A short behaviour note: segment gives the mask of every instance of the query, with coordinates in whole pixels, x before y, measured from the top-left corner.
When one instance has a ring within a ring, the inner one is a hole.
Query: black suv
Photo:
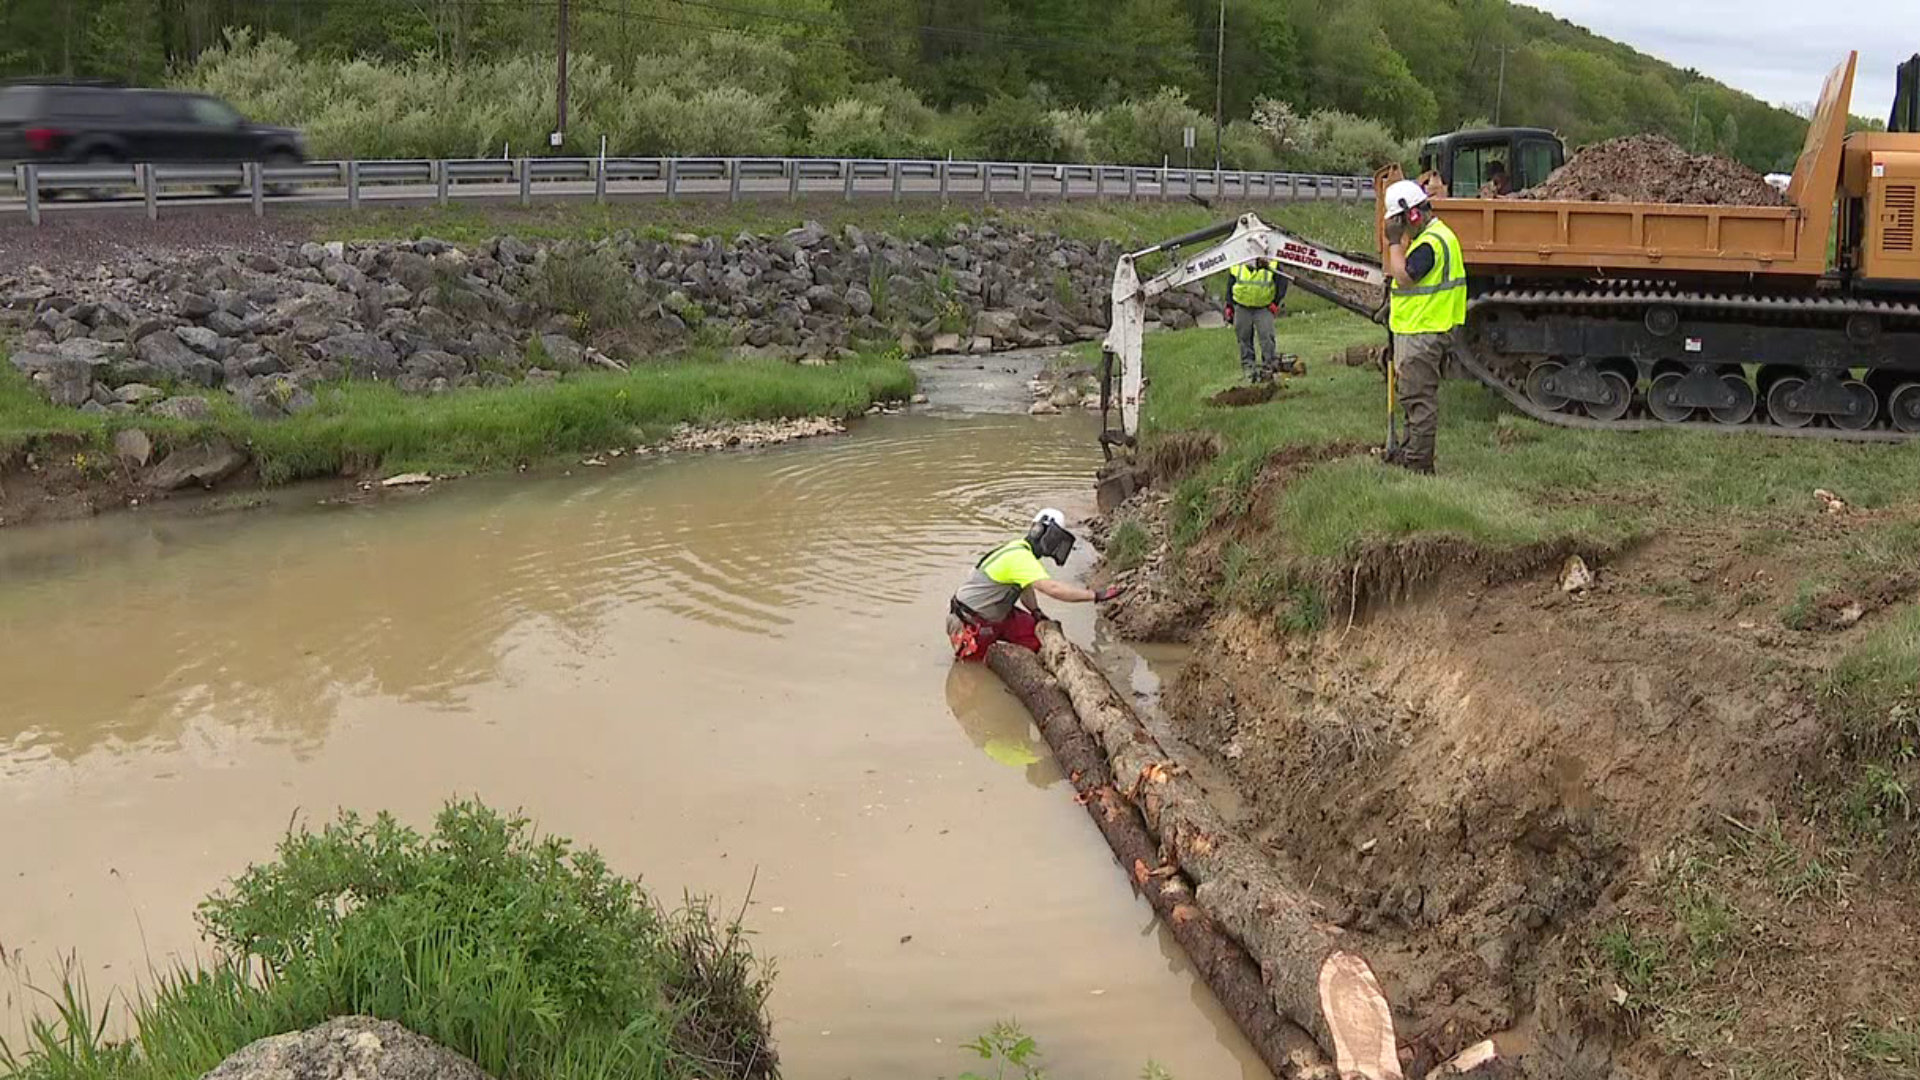
[[[305,160],[301,135],[291,129],[251,124],[228,104],[206,94],[51,81],[27,81],[0,85],[0,161],[83,163],[190,162],[199,163],[259,161],[288,166]]]

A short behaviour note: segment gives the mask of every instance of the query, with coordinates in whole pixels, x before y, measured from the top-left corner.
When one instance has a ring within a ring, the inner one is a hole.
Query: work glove
[[[1404,241],[1407,229],[1407,224],[1404,216],[1396,216],[1387,221],[1385,227],[1385,235],[1390,244],[1398,244]]]
[[[1235,311],[1233,306],[1230,304],[1225,307],[1224,312],[1225,321],[1230,325],[1234,323]]]
[[[1277,317],[1280,312],[1280,305],[1276,302],[1268,305],[1269,312]]]
[[[1111,586],[1095,591],[1092,601],[1097,604],[1110,602],[1122,596],[1126,590],[1118,586]]]
[[[1052,617],[1043,611],[1034,610],[1030,612],[1036,623],[1057,622]]]

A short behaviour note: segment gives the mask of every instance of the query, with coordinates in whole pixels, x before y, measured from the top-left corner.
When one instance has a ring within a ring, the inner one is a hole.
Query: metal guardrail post
[[[1104,200],[1106,196],[1106,170],[1104,166],[1095,166],[1095,200]]]
[[[1019,168],[1023,200],[1032,201],[1032,165],[1023,163]]]
[[[983,163],[978,166],[981,178],[982,199],[984,203],[991,203],[993,192],[993,170],[990,164]]]
[[[855,196],[855,174],[854,163],[850,160],[842,160],[841,165],[844,178],[844,200],[851,202]]]
[[[893,202],[899,202],[902,197],[903,186],[901,166],[900,162],[894,160],[888,164],[891,184],[891,194]]]
[[[531,181],[531,160],[526,158],[516,159],[516,168],[519,187],[519,204],[523,207],[530,207],[532,202]]]
[[[948,202],[950,190],[950,168],[948,162],[942,161],[937,165],[939,193],[940,201],[944,207]]]
[[[1170,179],[1170,169],[1164,165],[1160,172],[1160,193],[1162,200],[1171,200]]]
[[[359,179],[359,161],[347,161],[346,166],[346,181],[348,205],[351,210],[359,210],[360,202]]]
[[[148,221],[156,221],[158,215],[157,182],[153,165],[141,163],[138,167],[138,178]]]
[[[433,180],[436,191],[436,203],[441,208],[446,208],[450,200],[450,180],[448,162],[444,160],[436,160],[432,166]]]
[[[21,170],[21,181],[29,223],[37,228],[41,223],[41,214],[38,179],[39,167],[34,164],[25,164]]]
[[[1137,201],[1139,196],[1138,183],[1138,170],[1130,165],[1127,169],[1127,196],[1130,201]]]
[[[263,165],[258,162],[246,162],[244,167],[253,213],[256,218],[264,218],[264,198]]]
[[[787,173],[788,185],[788,198],[791,203],[799,199],[801,188],[801,162],[797,159],[787,159],[784,164]]]
[[[725,166],[729,175],[729,203],[736,203],[740,201],[742,180],[740,159],[736,158],[726,160]]]
[[[607,200],[607,161],[605,157],[601,157],[593,161],[592,166],[595,182],[595,200],[597,205],[604,205]]]

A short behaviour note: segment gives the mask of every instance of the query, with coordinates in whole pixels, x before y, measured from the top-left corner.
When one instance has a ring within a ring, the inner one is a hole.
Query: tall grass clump
[[[698,902],[669,914],[633,880],[614,874],[597,854],[561,838],[539,836],[526,819],[497,813],[477,803],[455,802],[442,810],[431,833],[423,836],[384,814],[369,822],[347,812],[320,832],[290,832],[270,863],[251,868],[200,908],[199,923],[227,960],[205,971],[176,970],[130,1008],[133,1034],[123,1042],[105,1039],[106,1018],[73,978],[55,996],[53,1017],[35,1024],[24,1047],[0,1046],[0,1067],[27,1080],[192,1080],[259,1036],[314,1026],[336,1015],[366,1015],[393,1021],[469,1057],[493,1077],[551,1080],[623,1077],[672,1079],[775,1076],[765,1005],[770,970],[751,955],[740,929]]]

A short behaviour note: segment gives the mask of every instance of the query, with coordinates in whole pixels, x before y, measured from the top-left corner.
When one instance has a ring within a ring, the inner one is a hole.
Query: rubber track
[[[1717,294],[1664,289],[1653,283],[1624,282],[1580,290],[1558,289],[1502,290],[1482,295],[1469,303],[1469,312],[1483,307],[1636,306],[1656,303],[1696,309],[1704,308],[1795,316],[1865,314],[1920,319],[1920,304],[1837,297],[1765,297],[1746,294]],[[1896,444],[1913,441],[1917,436],[1888,428],[1856,432],[1824,427],[1784,428],[1767,421],[1765,401],[1757,402],[1754,419],[1736,426],[1700,419],[1676,423],[1644,418],[1612,421],[1543,409],[1530,400],[1517,382],[1495,376],[1468,349],[1455,350],[1455,359],[1481,382],[1498,393],[1523,414],[1543,423],[1577,430],[1612,431],[1694,430],[1730,435],[1757,435],[1866,443]]]

